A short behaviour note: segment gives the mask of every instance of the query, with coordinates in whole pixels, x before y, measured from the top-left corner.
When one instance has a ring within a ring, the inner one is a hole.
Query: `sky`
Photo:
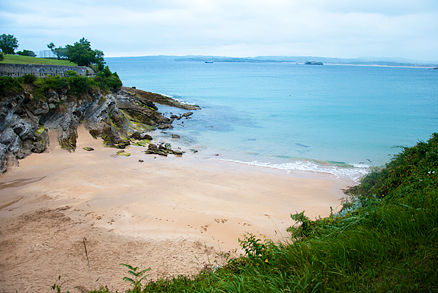
[[[52,41],[57,47],[75,43],[83,37],[89,40],[93,49],[103,50],[105,57],[159,55],[204,55],[242,57],[269,56],[313,56],[346,58],[369,57],[396,57],[425,62],[438,62],[438,0],[73,0],[0,0],[0,34],[12,34],[19,40],[19,50],[27,49],[37,53],[41,50],[48,50],[47,45]]]

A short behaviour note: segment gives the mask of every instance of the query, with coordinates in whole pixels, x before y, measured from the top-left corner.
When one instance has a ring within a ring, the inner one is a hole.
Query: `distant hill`
[[[354,58],[338,58],[326,57],[304,56],[269,56],[247,57],[236,57],[216,56],[191,55],[187,56],[174,57],[175,61],[207,62],[250,62],[254,63],[275,62],[287,62],[304,63],[310,60],[314,62],[321,62],[325,64],[340,64],[363,65],[399,66],[435,67],[438,67],[438,62],[434,63],[426,63],[418,62],[401,58],[368,57]]]

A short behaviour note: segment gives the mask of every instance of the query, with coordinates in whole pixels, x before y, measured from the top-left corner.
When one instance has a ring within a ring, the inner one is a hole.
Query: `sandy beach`
[[[33,154],[0,176],[0,292],[49,292],[60,274],[63,291],[80,292],[81,288],[93,289],[103,285],[121,292],[130,286],[122,280],[127,270],[119,264],[125,263],[142,268],[151,268],[150,278],[196,273],[206,265],[220,265],[224,263],[221,253],[232,251],[233,256],[239,253],[238,239],[248,232],[277,241],[287,241],[288,235],[286,228],[292,225],[291,213],[305,211],[310,218],[329,215],[331,206],[336,210],[340,208],[340,200],[343,196],[342,189],[352,184],[329,175],[312,173],[295,173],[222,161],[217,157],[203,157],[202,153],[164,157],[144,154],[145,148],[132,146],[124,151],[132,154],[128,157],[116,155],[117,149],[103,147],[101,140],[92,138],[84,128],[80,128],[77,149],[73,154],[61,149],[52,137],[49,150],[41,154]],[[95,148],[91,152],[83,150],[85,146]]]

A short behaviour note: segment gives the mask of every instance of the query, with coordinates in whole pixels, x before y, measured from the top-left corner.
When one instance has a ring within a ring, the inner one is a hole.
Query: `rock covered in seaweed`
[[[167,156],[169,154],[173,154],[177,156],[182,156],[183,154],[184,153],[180,150],[174,150],[169,143],[160,143],[159,145],[153,144],[155,143],[150,143],[148,147],[148,150],[145,151],[146,154],[155,154],[163,156]]]

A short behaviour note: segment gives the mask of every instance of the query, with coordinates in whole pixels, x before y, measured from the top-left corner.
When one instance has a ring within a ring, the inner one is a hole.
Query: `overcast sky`
[[[241,57],[262,56],[312,56],[352,58],[357,57],[399,57],[422,61],[438,61],[438,0],[155,0],[56,0],[0,0],[0,33],[13,34],[19,41],[19,50],[28,49],[37,52],[47,49],[47,44],[54,42],[57,47],[73,43],[84,37],[90,41],[92,48],[102,50],[106,57],[158,55],[208,55]]]

